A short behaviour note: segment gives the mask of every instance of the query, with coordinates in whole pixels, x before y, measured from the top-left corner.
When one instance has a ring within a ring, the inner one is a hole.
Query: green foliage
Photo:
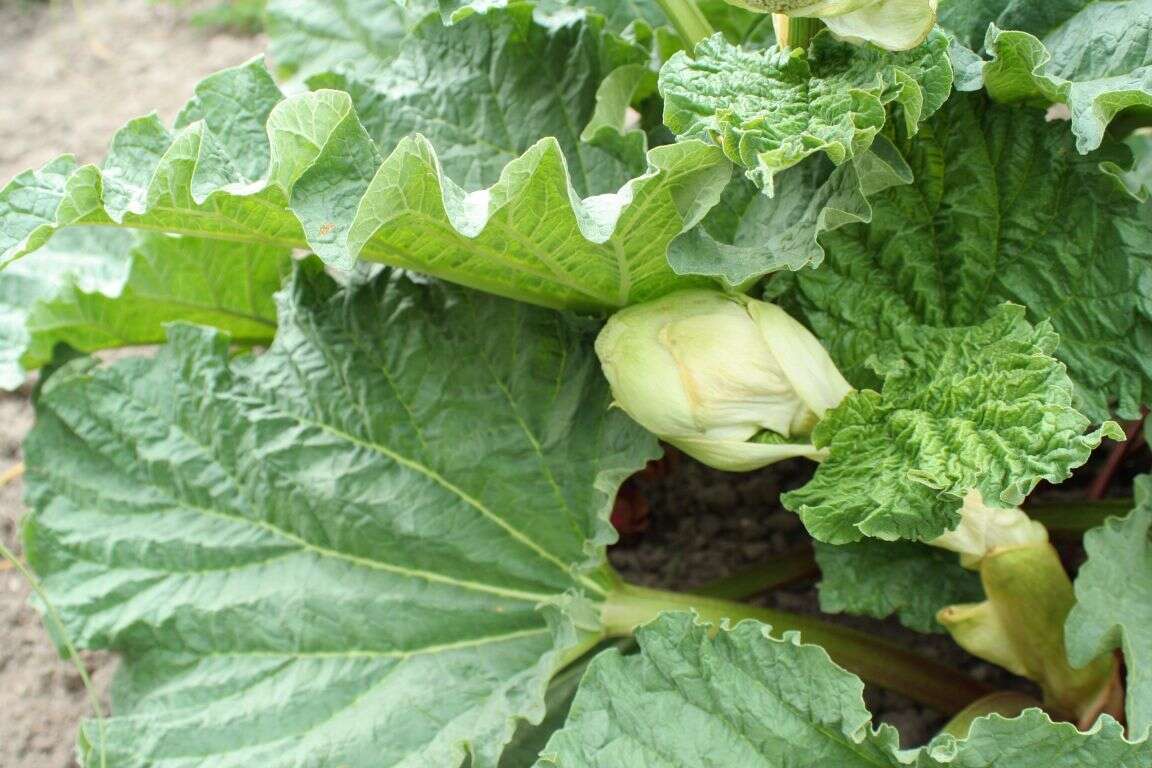
[[[816,36],[809,49],[748,51],[730,44],[720,34],[699,44],[691,57],[684,51],[673,56],[661,70],[660,91],[665,100],[664,121],[681,138],[714,139],[734,163],[746,169],[748,177],[771,194],[776,174],[821,151],[837,165],[864,152],[886,123],[886,106],[895,103],[902,108],[905,128],[911,133],[946,100],[952,86],[952,69],[948,59],[946,36],[939,34],[911,52],[889,53],[836,42],[827,33]]]
[[[992,97],[1002,101],[1028,101],[1043,106],[1053,103],[1067,104],[1079,151],[1087,153],[1101,146],[1108,125],[1119,116],[1145,124],[1152,122],[1152,3],[1147,0],[1121,0],[1057,3],[1029,0],[1015,3],[995,20],[982,41],[990,60],[981,66],[983,83]],[[977,79],[971,79],[964,88],[980,87]]]
[[[856,543],[834,546],[816,542],[816,557],[822,575],[819,587],[820,608],[833,614],[843,612],[881,618],[895,615],[906,627],[923,632],[939,632],[943,630],[936,618],[937,611],[949,605],[979,601],[982,595],[978,574],[961,567],[953,553],[918,543],[865,540]]]
[[[910,185],[894,186],[872,197],[871,226],[849,226],[823,236],[826,259],[821,269],[777,276],[768,292],[800,315],[826,343],[847,378],[858,386],[875,386],[880,382],[867,360],[886,351],[905,328],[921,325],[945,327],[980,323],[1007,300],[1025,306],[1030,322],[1049,322],[1061,341],[1054,354],[1065,364],[1076,387],[1076,406],[1097,421],[1105,420],[1110,412],[1132,419],[1152,397],[1152,308],[1146,288],[1152,278],[1152,215],[1109,170],[1130,163],[1128,149],[1111,141],[1086,158],[1076,154],[1071,137],[1057,124],[1046,123],[1040,111],[990,105],[981,97],[957,95],[903,149],[916,180]]]
[[[1089,558],[1081,568],[1074,585],[1077,603],[1068,618],[1067,629],[1068,654],[1074,665],[1081,666],[1101,654],[1117,649],[1123,650],[1127,668],[1127,712],[1129,732],[1138,737],[1147,736],[1152,723],[1152,622],[1152,477],[1145,475],[1136,479],[1136,508],[1124,518],[1114,518],[1085,535],[1085,546]]]
[[[102,370],[78,363],[54,375],[38,401],[38,423],[28,443],[30,517],[25,534],[29,559],[80,646],[117,649],[126,657],[115,689],[117,716],[104,724],[110,765],[178,766],[194,755],[219,764],[251,759],[268,766],[314,764],[320,754],[346,765],[458,766],[466,745],[479,766],[495,766],[514,719],[542,713],[544,689],[562,654],[597,630],[588,603],[606,592],[603,545],[614,536],[605,519],[618,483],[655,455],[653,441],[608,407],[607,391],[581,325],[551,313],[386,273],[361,287],[339,290],[330,279],[306,268],[280,298],[280,332],[266,355],[229,363],[224,335],[178,325],[157,360],[128,360]],[[239,706],[249,726],[233,724]],[[96,726],[84,732],[95,750]]]
[[[1071,406],[1072,386],[1062,366],[1051,355],[1059,341],[1048,325],[1033,326],[1024,319],[1025,308],[1006,304],[981,325],[953,328],[901,327],[887,355],[872,358],[872,368],[885,380],[881,391],[865,390],[852,394],[818,423],[812,434],[813,444],[830,452],[808,484],[783,496],[784,505],[797,512],[814,538],[832,544],[846,544],[867,536],[888,540],[905,539],[929,541],[956,527],[964,495],[976,488],[985,499],[1004,506],[1018,506],[1042,479],[1058,484],[1086,460],[1103,437],[1124,437],[1114,422],[1089,433],[1090,420]]]
[[[61,624],[53,639],[121,654],[110,717],[81,726],[80,759],[91,768],[462,768],[858,765],[927,768],[1152,768],[1152,636],[1149,480],[1140,480],[1135,511],[1088,534],[1072,610],[1026,638],[969,622],[963,646],[1070,695],[1057,705],[1082,717],[1081,729],[1034,709],[997,714],[996,698],[979,700],[930,743],[902,751],[895,728],[874,725],[854,672],[942,710],[965,709],[989,687],[886,641],[802,615],[625,585],[606,563],[617,488],[660,450],[623,409],[708,462],[745,470],[787,453],[820,462],[811,481],[783,496],[817,541],[822,609],[887,618],[933,633],[939,608],[980,602],[1007,583],[1017,605],[1066,609],[1071,592],[1041,594],[992,514],[957,529],[966,497],[992,506],[1021,504],[1041,480],[1061,483],[1117,425],[1152,405],[1152,207],[1148,202],[1152,92],[1149,0],[956,0],[940,4],[940,24],[914,49],[890,52],[843,31],[881,11],[933,13],[932,4],[786,3],[829,25],[802,47],[778,48],[770,16],[716,0],[477,0],[268,0],[266,15],[273,71],[258,59],[205,78],[172,124],[147,115],[119,129],[99,166],[64,155],[0,187],[0,387],[14,388],[39,368],[37,424],[27,443],[26,553]],[[628,337],[629,366],[614,403],[593,339],[653,309],[683,315],[690,296],[703,309],[671,331],[657,322]],[[1002,544],[996,581],[960,568],[955,541]],[[1068,663],[1109,673],[1120,650],[1127,679],[1080,690]],[[157,353],[102,366],[85,353],[165,342]],[[772,618],[707,628],[682,608],[708,616]],[[1044,549],[1051,583],[1069,584],[1054,550]],[[736,308],[736,324],[715,323],[710,307]]]
[[[620,307],[696,283],[672,273],[665,259],[667,244],[706,213],[729,179],[729,169],[718,149],[696,141],[650,150],[648,170],[615,193],[581,200],[572,188],[570,165],[555,137],[543,138],[505,167],[495,185],[469,195],[444,174],[433,145],[420,135],[405,139],[384,158],[357,118],[349,95],[332,90],[283,98],[263,66],[256,62],[209,77],[169,132],[155,116],[132,121],[117,134],[103,168],[80,166],[66,157],[22,175],[0,191],[0,214],[13,224],[0,235],[0,264],[36,251],[57,228],[78,225],[122,225],[231,241],[312,249],[329,264],[350,268],[357,258],[413,269],[499,294],[549,306],[596,310]],[[237,113],[232,103],[236,93],[245,93],[244,109]]]
[[[1090,733],[1079,732],[1070,724],[1056,723],[1034,708],[1011,720],[994,715],[976,719],[965,741],[944,735],[925,748],[902,754],[895,730],[889,725],[874,726],[864,705],[860,681],[833,664],[821,648],[802,644],[794,633],[775,638],[768,626],[750,620],[712,635],[689,614],[668,614],[640,630],[641,655],[629,657],[608,650],[592,663],[575,701],[567,726],[550,741],[537,768],[590,768],[608,765],[690,767],[735,765],[766,768],[785,764],[799,768],[834,765],[842,768],[913,765],[919,768],[1011,766],[1015,768],[1075,768],[1090,765],[1152,766],[1152,754],[1145,745],[1126,741],[1120,724],[1106,716]]]
[[[14,388],[22,383],[26,373],[48,363],[58,343],[82,352],[163,342],[165,324],[174,320],[198,323],[224,329],[237,343],[248,345],[268,343],[275,332],[276,320],[272,297],[289,268],[290,254],[284,249],[148,234],[135,237],[128,231],[77,228],[60,231],[46,246],[6,270],[0,283],[0,387]]]

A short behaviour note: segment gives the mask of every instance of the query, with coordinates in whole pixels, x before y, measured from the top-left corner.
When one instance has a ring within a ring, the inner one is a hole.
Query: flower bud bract
[[[987,554],[997,548],[1048,543],[1048,532],[1042,524],[1032,519],[1017,507],[1005,508],[987,505],[978,490],[972,490],[965,496],[961,512],[961,520],[958,527],[930,542],[932,545],[958,553],[963,567],[976,569]]]
[[[690,290],[617,312],[609,321],[596,341],[596,350],[618,406],[653,433],[704,462],[721,469],[748,470],[793,456],[818,457],[820,452],[809,443],[789,441],[805,437],[828,409],[836,405],[851,389],[825,351],[808,330],[774,305],[712,290]]]

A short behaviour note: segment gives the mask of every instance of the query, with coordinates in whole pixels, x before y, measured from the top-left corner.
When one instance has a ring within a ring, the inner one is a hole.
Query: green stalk
[[[614,637],[629,637],[636,628],[652,620],[662,612],[693,610],[704,620],[718,625],[725,620],[733,622],[752,619],[771,625],[777,635],[789,631],[799,631],[805,641],[822,646],[836,663],[872,684],[895,691],[946,714],[959,712],[976,700],[994,693],[994,689],[956,670],[921,657],[885,640],[812,617],[713,598],[656,590],[622,583],[609,594],[603,609],[602,619],[606,633]]]
[[[1032,518],[1042,523],[1053,534],[1053,538],[1060,540],[1078,538],[1087,531],[1100,525],[1109,517],[1127,515],[1134,506],[1134,500],[1129,498],[1094,501],[1078,501],[1036,504],[1025,509],[1026,513]]]
[[[817,18],[793,17],[782,14],[773,14],[772,19],[778,47],[782,49],[797,48],[807,48],[812,37],[823,27],[823,23]]]
[[[696,44],[712,35],[714,31],[710,23],[693,0],[656,0],[670,22],[685,42],[690,52],[695,48]]]
[[[722,579],[717,580],[692,591],[696,595],[725,600],[742,600],[784,585],[816,577],[820,573],[811,548],[807,546],[794,552],[775,558],[770,562],[747,569]]]

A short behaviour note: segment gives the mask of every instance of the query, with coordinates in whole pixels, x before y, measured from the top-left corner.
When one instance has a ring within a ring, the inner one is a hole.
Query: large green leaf
[[[356,117],[348,94],[326,90],[283,99],[262,64],[255,62],[207,78],[171,132],[153,116],[131,122],[118,134],[103,168],[79,166],[66,157],[20,176],[0,192],[0,266],[37,249],[60,227],[88,224],[115,225],[266,245],[311,248],[328,263],[347,269],[359,258],[404,267],[536,304],[601,311],[645,300],[696,282],[675,275],[665,260],[669,242],[696,223],[715,204],[729,178],[731,168],[718,149],[699,141],[651,149],[649,170],[614,193],[580,200],[572,188],[567,162],[556,139],[545,138],[505,167],[497,184],[469,195],[443,174],[433,146],[419,135],[405,140],[384,160]]]
[[[660,71],[660,90],[665,100],[664,121],[680,138],[713,139],[731,160],[747,170],[749,178],[772,193],[774,175],[821,151],[837,165],[866,151],[887,121],[886,105],[900,105],[906,130],[911,133],[946,101],[952,88],[952,68],[947,54],[948,37],[935,32],[926,43],[908,52],[890,53],[871,46],[857,46],[836,41],[828,32],[815,37],[809,49],[747,51],[728,42],[719,34],[700,43],[692,57],[682,51],[671,58]]]
[[[1146,123],[1152,120],[1152,0],[1116,0],[1063,3],[1067,6],[1084,6],[1071,16],[1047,0],[1032,0],[1014,4],[1012,13],[999,20],[1005,29],[992,25],[983,44],[992,60],[982,66],[983,84],[994,98],[1004,101],[1029,101],[1040,104],[1062,103],[1068,106],[1078,149],[1085,153],[1100,147],[1109,124],[1122,112]],[[980,85],[975,80],[965,85],[966,89]]]
[[[59,231],[46,246],[0,273],[0,388],[14,388],[24,381],[25,373],[50,362],[55,345],[62,343],[82,352],[163,342],[166,322],[185,321],[217,327],[245,345],[270,342],[277,324],[272,297],[289,269],[290,252],[282,248],[150,234],[137,238],[130,231],[80,228]]]
[[[606,32],[601,17],[570,13],[556,21],[538,20],[532,6],[520,4],[469,16],[447,28],[434,15],[418,25],[404,41],[394,59],[369,79],[345,78],[333,75],[311,79],[310,84],[350,91],[359,118],[379,147],[391,148],[412,133],[421,132],[438,150],[442,170],[469,191],[496,183],[503,168],[545,136],[555,138],[566,156],[571,183],[581,195],[615,190],[645,168],[643,143],[622,156],[581,140],[581,133],[592,118],[601,81],[622,66],[638,66],[647,71],[649,51]]]
[[[977,602],[984,598],[978,574],[961,567],[955,553],[918,543],[865,540],[859,542],[834,546],[817,542],[815,550],[822,577],[819,586],[820,607],[824,612],[854,614],[882,618],[894,615],[907,627],[922,632],[939,632],[944,630],[935,617],[939,610],[953,604]]]
[[[1127,721],[1131,733],[1143,737],[1152,727],[1152,476],[1144,475],[1135,482],[1136,508],[1123,519],[1112,519],[1085,535],[1084,544],[1088,556],[1075,581],[1076,604],[1068,618],[1066,640],[1070,659],[1074,665],[1085,665],[1098,656],[1114,649],[1123,650],[1126,667]]]
[[[782,640],[772,637],[765,625],[748,620],[713,636],[688,613],[665,614],[637,632],[642,654],[626,657],[614,651],[604,652],[592,663],[581,684],[566,725],[546,746],[539,765],[567,768],[600,768],[604,766],[717,767],[763,768],[785,765],[796,768],[823,766],[895,766],[898,736],[889,725],[873,731],[862,697],[862,681],[833,664],[824,650],[817,646],[800,645],[794,632]]]
[[[773,638],[767,625],[748,621],[713,633],[686,614],[666,614],[640,630],[641,655],[626,657],[612,650],[595,659],[584,678],[565,728],[552,737],[537,768],[601,768],[617,766],[655,768],[818,768],[898,768],[912,764],[919,768],[1081,768],[1088,766],[1152,767],[1152,752],[1146,743],[1126,742],[1121,725],[1104,716],[1090,732],[1081,732],[1068,723],[1053,723],[1042,711],[1032,708],[1013,720],[993,715],[976,719],[966,740],[943,735],[921,750],[900,752],[896,731],[889,725],[874,726],[862,699],[863,683],[837,666],[820,647],[801,644],[795,633]]]
[[[267,354],[230,364],[226,337],[203,328],[176,326],[157,360],[135,359],[102,369],[75,364],[52,377],[39,400],[37,424],[27,443],[29,518],[25,534],[28,556],[71,635],[82,647],[115,649],[125,656],[112,703],[117,715],[104,723],[109,765],[160,768],[219,766],[397,766],[457,768],[467,751],[478,768],[494,766],[518,719],[543,716],[545,687],[564,653],[597,637],[595,602],[606,589],[603,545],[614,536],[606,517],[619,481],[657,454],[653,440],[613,410],[585,326],[551,312],[386,273],[359,289],[339,290],[329,278],[308,269],[281,298],[280,330]],[[83,731],[88,750],[98,750],[101,730],[91,723]]]
[[[964,495],[976,488],[991,503],[1018,506],[1041,479],[1059,483],[1086,460],[1104,436],[1123,437],[1114,422],[1089,433],[1090,420],[1072,407],[1072,385],[1062,365],[1050,356],[1059,341],[1047,323],[1034,327],[1024,319],[1024,308],[1006,304],[981,325],[946,329],[912,326],[899,329],[890,354],[871,361],[884,380],[882,391],[865,390],[852,393],[817,424],[811,442],[830,453],[808,484],[783,496],[784,505],[797,512],[814,538],[834,545],[863,538],[931,540],[956,527]]]
[[[913,185],[895,186],[871,198],[873,215],[871,226],[849,226],[823,236],[827,259],[821,269],[779,274],[770,289],[788,309],[800,315],[826,344],[843,373],[857,386],[877,386],[879,379],[866,362],[890,346],[903,328],[919,324],[945,327],[980,323],[1006,300],[1025,305],[1031,322],[1050,321],[1061,340],[1056,356],[1065,363],[1076,386],[1076,406],[1098,421],[1108,418],[1110,400],[1120,417],[1135,418],[1152,393],[1152,216],[1102,164],[1128,164],[1128,148],[1110,142],[1088,157],[1077,155],[1068,132],[1032,110],[989,105],[981,96],[955,96],[904,150],[915,177]]]

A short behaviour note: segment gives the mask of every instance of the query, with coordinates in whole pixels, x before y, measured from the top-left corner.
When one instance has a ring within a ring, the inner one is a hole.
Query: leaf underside
[[[960,566],[956,554],[919,543],[866,540],[854,543],[832,546],[817,542],[815,549],[821,576],[819,595],[821,611],[832,613],[848,613],[882,619],[894,615],[906,626],[919,632],[942,632],[943,628],[936,619],[937,612],[945,606],[982,601],[983,593],[978,575]]]
[[[770,198],[760,193],[752,182],[736,173],[717,206],[712,209],[700,225],[674,240],[669,251],[669,263],[678,274],[713,276],[734,287],[772,272],[818,267],[825,256],[820,240],[822,234],[853,223],[870,222],[872,213],[869,197],[887,188],[912,181],[911,171],[897,149],[884,137],[878,136],[869,151],[837,167],[824,156],[812,156],[777,176],[775,194]]]
[[[290,266],[289,250],[192,238],[176,238],[147,233],[137,237],[127,230],[77,228],[59,231],[46,246],[0,272],[0,388],[13,389],[24,382],[27,372],[48,364],[58,343],[82,352],[161,343],[165,337],[164,324],[181,321],[210,325],[227,333],[238,343],[249,345],[269,343],[276,329],[276,316],[273,298]]]
[[[973,48],[982,43],[990,60],[979,64],[979,76],[964,84],[965,90],[984,86],[997,101],[1028,101],[1041,107],[1054,103],[1068,105],[1071,130],[1077,138],[1077,149],[1085,154],[1099,147],[1110,124],[1121,114],[1145,125],[1152,124],[1152,0],[1080,0],[1070,3],[1052,3],[1045,0],[1028,0],[1013,4],[997,16],[990,13],[971,24],[974,34],[982,22],[988,31],[979,30],[980,40],[973,40]]]
[[[433,16],[413,28],[392,60],[373,75],[312,77],[310,86],[331,87],[351,93],[359,120],[379,147],[392,148],[412,133],[422,133],[439,151],[440,168],[455,182],[470,191],[496,184],[503,169],[545,136],[554,138],[562,149],[573,188],[582,196],[615,191],[645,170],[644,143],[632,145],[629,152],[616,153],[581,140],[582,131],[592,119],[601,82],[622,67],[640,67],[648,71],[649,50],[607,32],[600,16],[572,15],[551,24],[538,22],[532,5],[516,4],[509,8],[471,15],[448,28]]]
[[[719,149],[698,141],[653,149],[648,156],[649,170],[616,193],[580,199],[573,190],[565,157],[555,139],[544,139],[505,167],[497,184],[469,195],[443,174],[433,145],[419,135],[405,139],[384,159],[356,117],[348,94],[327,90],[284,99],[261,63],[253,62],[203,80],[171,132],[154,117],[136,119],[118,133],[103,167],[79,166],[66,157],[20,176],[0,192],[0,266],[37,249],[60,227],[89,224],[145,229],[233,241],[314,250],[326,263],[348,269],[360,258],[415,270],[497,294],[548,306],[600,311],[642,301],[700,281],[675,275],[665,260],[669,242],[698,221],[720,196],[731,170]]]

